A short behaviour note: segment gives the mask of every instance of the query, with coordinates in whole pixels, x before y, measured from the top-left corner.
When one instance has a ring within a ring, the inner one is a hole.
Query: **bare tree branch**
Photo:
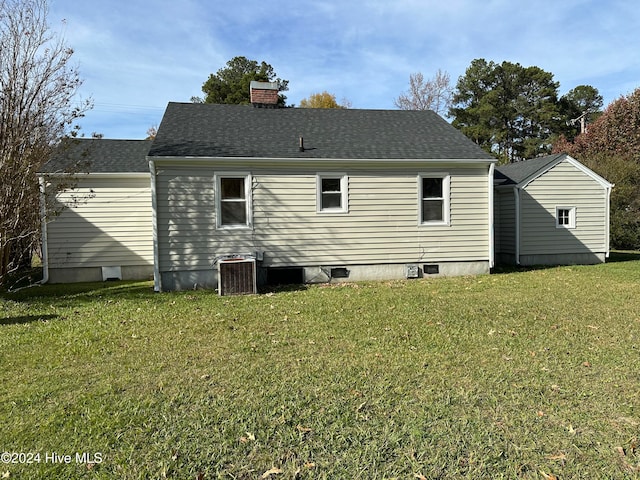
[[[409,84],[409,90],[401,95],[393,101],[396,107],[403,110],[432,110],[442,116],[446,115],[451,104],[453,90],[450,84],[450,75],[445,71],[438,70],[435,76],[429,80],[425,80],[423,74],[419,72],[410,75]]]
[[[39,239],[40,225],[39,207],[40,191],[36,173],[49,158],[61,138],[76,131],[73,123],[91,107],[91,100],[74,105],[74,98],[82,82],[76,68],[70,62],[73,52],[60,36],[50,30],[47,21],[48,8],[46,0],[0,0],[0,233],[0,284],[7,273],[18,268],[32,251]]]

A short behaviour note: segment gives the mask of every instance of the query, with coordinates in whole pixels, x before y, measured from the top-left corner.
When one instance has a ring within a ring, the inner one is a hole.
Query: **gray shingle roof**
[[[505,185],[510,184],[518,184],[535,174],[545,169],[551,164],[565,156],[565,154],[556,154],[546,156],[499,166],[495,169],[495,180],[500,183]]]
[[[464,159],[490,161],[494,159],[433,111],[371,110],[343,109],[304,109],[298,108],[264,109],[250,106],[183,103],[169,103],[149,153],[149,157],[226,157],[340,159]],[[304,139],[304,152],[299,151],[299,137]]]
[[[128,173],[149,172],[149,168],[146,155],[152,143],[152,140],[121,140],[99,139],[69,139],[63,143],[56,153],[41,169],[41,173],[56,173],[69,172],[80,173],[84,172],[99,173]]]

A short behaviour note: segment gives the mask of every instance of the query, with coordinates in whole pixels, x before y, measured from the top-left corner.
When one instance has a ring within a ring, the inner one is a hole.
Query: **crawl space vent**
[[[437,264],[428,264],[423,266],[423,270],[425,274],[430,275],[435,275],[439,274],[439,265]]]
[[[343,267],[335,267],[330,269],[330,272],[331,278],[349,278],[350,274],[350,272],[347,268]]]
[[[122,280],[122,271],[121,266],[101,266],[102,273],[102,277],[103,281],[109,281]]]
[[[219,295],[232,295],[253,294],[257,293],[256,276],[256,263],[255,259],[228,259],[222,260],[218,263]]]

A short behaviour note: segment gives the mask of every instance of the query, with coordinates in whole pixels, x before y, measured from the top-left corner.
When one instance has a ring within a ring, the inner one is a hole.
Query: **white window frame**
[[[418,175],[417,184],[418,182],[418,224],[422,226],[445,225],[450,227],[450,193],[451,175],[446,172],[441,172],[437,173],[422,173]],[[432,221],[423,221],[423,180],[428,178],[436,178],[442,180],[442,197],[433,197],[434,200],[443,200],[443,211],[442,220]]]
[[[252,217],[252,177],[250,173],[244,172],[221,172],[214,174],[215,194],[215,203],[216,229],[225,230],[249,230],[253,228]],[[221,181],[226,178],[241,178],[244,180],[245,196],[244,200],[245,204],[246,222],[243,224],[230,224],[226,225],[222,224],[222,212]]]
[[[556,224],[556,228],[572,229],[576,228],[576,206],[556,206],[556,213],[555,218]],[[560,216],[561,211],[568,211],[568,223],[561,223],[561,214]]]
[[[335,213],[345,214],[349,212],[348,197],[348,185],[349,183],[347,174],[343,173],[327,172],[316,174],[316,211],[320,214],[337,214]],[[322,207],[322,179],[339,179],[340,181],[341,207],[325,208]]]

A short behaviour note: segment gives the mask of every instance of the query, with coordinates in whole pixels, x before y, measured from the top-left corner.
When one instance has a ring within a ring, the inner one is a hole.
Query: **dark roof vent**
[[[251,81],[250,86],[250,100],[252,105],[256,107],[268,107],[273,108],[277,107],[279,98],[278,94],[279,90],[279,86],[278,82],[267,82]]]

